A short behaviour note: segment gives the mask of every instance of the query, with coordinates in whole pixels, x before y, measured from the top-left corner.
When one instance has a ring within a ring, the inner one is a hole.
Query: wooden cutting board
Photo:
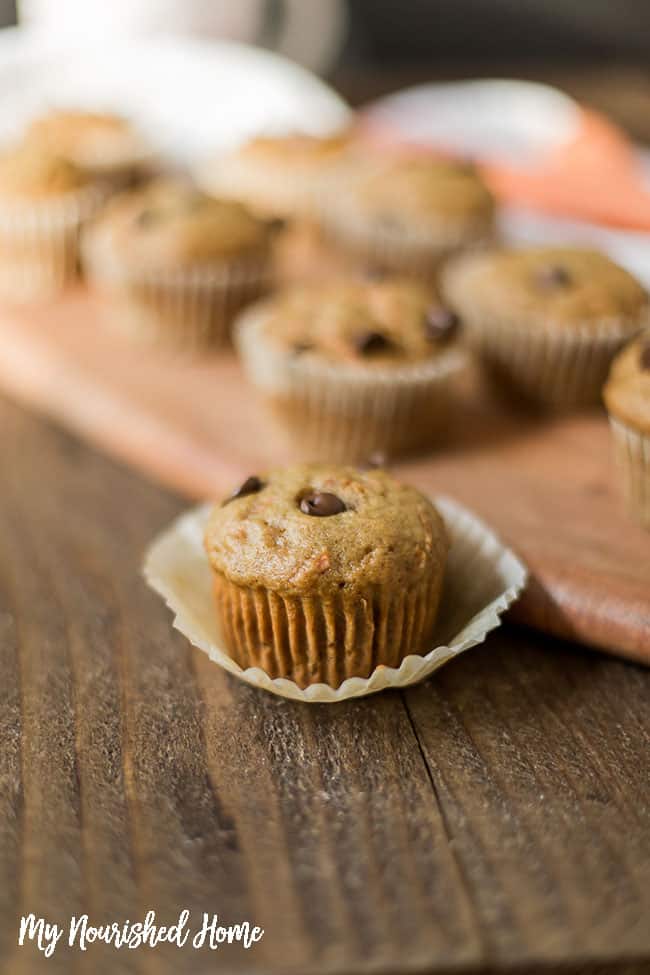
[[[455,496],[490,522],[527,562],[532,576],[528,591],[515,610],[518,619],[546,631],[650,663],[650,535],[628,519],[620,499],[605,415],[597,412],[547,420],[505,407],[474,388],[461,397],[445,442],[431,455],[396,465],[396,473],[422,488]],[[46,307],[0,311],[0,387],[25,404],[49,415],[108,451],[191,498],[220,495],[251,474],[291,458],[291,450],[243,379],[233,355],[197,362],[174,360],[135,348],[120,334],[108,327],[100,299],[80,290]]]

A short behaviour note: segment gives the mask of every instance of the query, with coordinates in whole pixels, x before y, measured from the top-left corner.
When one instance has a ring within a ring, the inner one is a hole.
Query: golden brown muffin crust
[[[318,595],[373,586],[394,586],[396,591],[418,583],[444,566],[448,544],[443,521],[431,501],[413,488],[400,484],[383,471],[304,464],[261,476],[255,489],[214,508],[205,531],[205,545],[211,567],[236,584],[248,587],[263,587],[283,595]],[[323,517],[305,513],[315,496],[328,495],[327,505],[336,508],[332,495],[345,509]]]
[[[349,136],[346,132],[324,137],[295,133],[294,134],[274,136],[258,136],[245,143],[235,150],[232,155],[247,160],[286,165],[309,165],[313,163],[319,164],[331,157],[335,157],[345,149],[349,141]]]
[[[128,119],[115,114],[65,110],[58,110],[34,119],[26,131],[26,141],[65,158],[81,167],[99,167],[127,161],[144,153],[144,145]]]
[[[143,189],[117,197],[107,208],[98,226],[99,232],[109,232],[112,250],[140,270],[156,270],[199,265],[265,251],[269,241],[269,225],[255,218],[241,203],[215,199],[186,184],[169,181],[156,181]]]
[[[388,221],[413,220],[421,223],[433,220],[447,219],[492,224],[494,212],[494,201],[489,191],[474,168],[465,164],[446,160],[417,158],[395,160],[388,164],[370,170],[367,176],[359,180],[357,192],[357,205],[369,215]]]
[[[641,433],[650,434],[650,332],[645,332],[622,350],[613,362],[608,380],[604,389],[604,400],[610,414]]]
[[[645,290],[635,278],[603,254],[594,250],[564,247],[535,247],[516,249],[504,249],[461,257],[451,263],[443,274],[443,292],[460,313],[499,318],[523,326],[540,324],[551,327],[568,328],[577,326],[597,328],[607,323],[620,324],[633,330],[639,327],[646,312],[648,299]]]
[[[6,199],[31,200],[56,197],[79,190],[88,185],[88,178],[81,170],[68,161],[39,148],[25,143],[7,150],[0,155],[0,196]]]
[[[270,341],[301,356],[311,356],[337,363],[363,363],[367,365],[381,365],[390,361],[405,363],[426,360],[440,352],[454,335],[458,321],[455,315],[434,302],[428,289],[414,282],[393,280],[374,282],[338,282],[320,286],[295,288],[266,303],[268,312],[261,330]]]

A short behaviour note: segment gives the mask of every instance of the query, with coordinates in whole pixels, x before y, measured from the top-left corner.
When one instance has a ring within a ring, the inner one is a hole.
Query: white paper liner
[[[84,268],[90,280],[113,300],[113,320],[116,326],[143,344],[178,350],[199,350],[207,346],[226,346],[230,339],[230,324],[244,307],[260,298],[270,288],[272,271],[269,252],[263,248],[258,253],[166,271],[140,273],[126,266],[115,248],[110,230],[100,224],[89,229],[82,239],[82,255]]]
[[[174,614],[173,625],[195,646],[207,653],[211,660],[246,682],[280,696],[305,702],[334,703],[391,688],[404,687],[422,680],[453,657],[485,640],[488,633],[500,625],[500,617],[522,592],[527,579],[527,570],[517,556],[503,544],[491,530],[473,514],[451,499],[437,496],[434,501],[444,520],[451,542],[436,637],[437,644],[427,655],[407,655],[398,669],[379,665],[369,678],[349,677],[336,689],[320,682],[303,689],[287,678],[272,679],[259,668],[242,669],[223,651],[212,587],[212,575],[203,546],[203,531],[212,505],[203,505],[186,512],[154,540],[145,557],[144,574],[148,583],[165,601]]]
[[[0,293],[11,300],[24,301],[48,296],[62,289],[77,275],[79,260],[79,240],[81,229],[101,209],[111,190],[105,182],[97,182],[79,189],[44,199],[17,201],[4,200],[0,205]]]
[[[611,415],[609,419],[614,438],[617,464],[622,477],[624,495],[630,513],[646,528],[650,530],[650,436],[637,431]]]

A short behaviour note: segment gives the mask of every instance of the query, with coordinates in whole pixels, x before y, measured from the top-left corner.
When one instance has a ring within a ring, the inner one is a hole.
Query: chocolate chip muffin
[[[27,300],[50,297],[62,289],[74,279],[78,268],[80,228],[98,211],[106,196],[104,189],[73,164],[40,148],[24,143],[0,153],[0,295],[11,300]]]
[[[225,502],[214,508],[205,530],[205,546],[214,577],[214,592],[227,650],[242,668],[258,666],[270,676],[292,678],[301,688],[320,681],[336,687],[347,677],[368,677],[379,665],[398,667],[405,656],[430,651],[449,546],[444,525],[435,507],[425,496],[378,470],[364,472],[348,467],[298,466],[247,479]]]
[[[494,235],[494,200],[472,165],[446,160],[419,157],[380,162],[360,159],[349,166],[345,179],[327,201],[322,217],[327,236],[335,243],[366,264],[391,271],[429,277],[436,272],[442,261],[454,252],[490,241]]]
[[[291,289],[246,311],[236,324],[235,339],[247,374],[284,425],[301,457],[311,460],[361,461],[376,452],[391,455],[429,445],[444,424],[450,401],[451,386],[467,360],[457,342],[458,318],[433,300],[428,290],[412,281],[340,281],[323,285]]]
[[[95,178],[110,181],[113,188],[123,188],[145,176],[151,162],[151,152],[127,118],[110,113],[89,112],[76,110],[54,110],[33,120],[27,129],[25,137],[29,143],[65,159]]]
[[[197,173],[197,181],[205,190],[218,196],[243,200],[256,212],[265,217],[278,217],[288,219],[299,217],[313,218],[319,209],[318,203],[332,181],[348,143],[348,134],[343,133],[327,137],[318,137],[302,134],[257,137],[202,166]]]
[[[521,249],[504,249],[456,258],[445,270],[442,277],[442,291],[448,303],[461,315],[469,338],[501,384],[542,405],[564,408],[598,403],[610,362],[623,343],[647,322],[648,304],[646,292],[634,277],[597,251],[566,247],[537,247]]]
[[[620,352],[613,362],[608,380],[604,389],[604,397],[614,438],[617,458],[622,475],[625,495],[630,511],[650,530],[650,332],[645,332]]]
[[[183,350],[223,344],[228,340],[229,326],[234,314],[264,291],[269,281],[269,249],[271,230],[241,204],[211,198],[189,185],[173,181],[156,181],[143,189],[118,196],[112,201],[84,239],[84,258],[90,277],[112,297],[118,318],[137,337]]]

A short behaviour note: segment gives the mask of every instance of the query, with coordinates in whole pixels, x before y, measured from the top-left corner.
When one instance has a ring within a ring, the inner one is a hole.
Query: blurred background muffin
[[[567,247],[540,247],[536,248],[509,248],[456,258],[443,272],[442,291],[449,304],[462,316],[467,336],[503,389],[511,389],[539,405],[563,408],[597,404],[612,358],[630,336],[634,335],[648,320],[648,296],[638,280],[598,251]]]
[[[145,341],[186,350],[227,343],[231,318],[244,306],[259,296],[269,286],[271,229],[238,202],[213,199],[192,186],[180,181],[162,180],[115,198],[84,238],[84,260],[89,277],[112,298],[115,310],[113,317],[133,335]]]
[[[72,163],[35,145],[21,144],[0,152],[0,295],[11,300],[30,300],[52,296],[61,290],[76,277],[79,263],[79,237],[81,228],[97,211],[105,199],[105,188]]]
[[[451,400],[451,387],[467,361],[456,340],[458,322],[455,315],[435,302],[426,288],[410,281],[353,282],[341,281],[289,290],[246,311],[236,324],[236,342],[247,374],[280,419],[301,456],[308,459],[365,460],[376,452],[390,455],[430,445],[443,428]]]
[[[314,218],[321,208],[323,199],[337,172],[348,143],[347,132],[329,137],[318,137],[302,134],[279,136],[260,136],[217,158],[201,168],[197,177],[201,187],[219,197],[232,197],[244,201],[255,211],[264,216],[287,219]]]
[[[124,188],[146,175],[151,163],[151,153],[142,137],[126,118],[115,114],[66,109],[61,109],[36,117],[27,128],[25,137],[28,142],[69,161],[93,177],[107,180],[114,188]]]
[[[363,263],[372,267],[429,278],[435,275],[443,260],[458,250],[484,244],[492,240],[495,232],[493,198],[474,168],[467,163],[423,157],[383,160],[379,157],[360,160],[348,170],[326,202],[322,219],[328,238]]]

